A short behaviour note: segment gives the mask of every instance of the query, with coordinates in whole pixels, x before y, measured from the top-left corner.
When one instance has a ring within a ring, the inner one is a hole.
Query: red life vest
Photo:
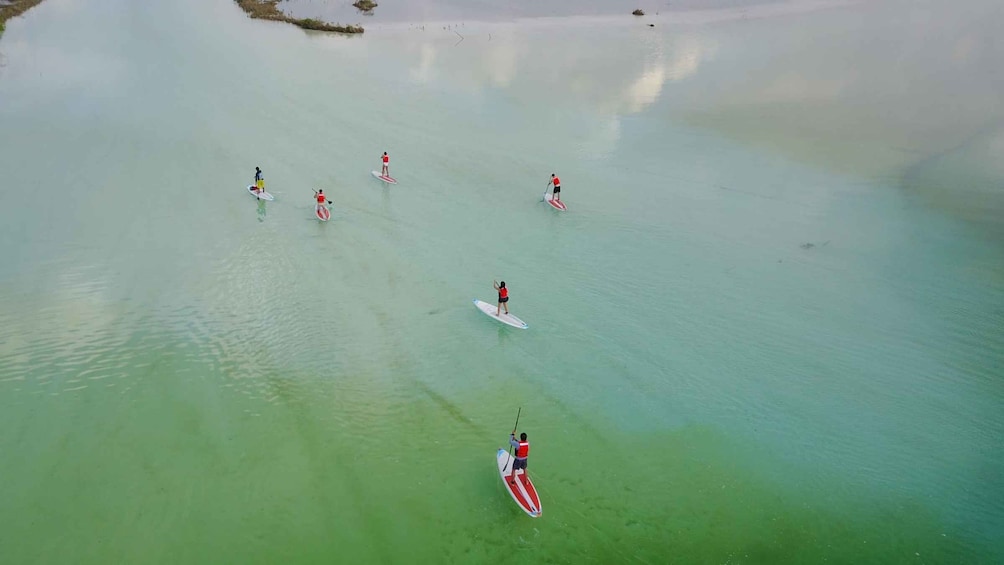
[[[504,287],[500,287],[499,290],[499,297],[502,298],[507,298],[508,296],[508,289]]]
[[[522,459],[527,458],[529,451],[529,443],[524,441],[520,441],[516,453],[516,457]]]
[[[384,164],[385,162],[385,164],[389,162],[389,156],[387,155],[385,155],[382,158]]]
[[[326,199],[325,195],[322,193],[318,193],[317,196],[317,203],[320,204],[324,204]]]
[[[553,181],[554,186],[560,187],[560,181],[559,177],[554,176]]]

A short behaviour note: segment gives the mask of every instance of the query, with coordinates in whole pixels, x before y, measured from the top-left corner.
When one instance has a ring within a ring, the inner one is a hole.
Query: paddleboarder
[[[264,189],[264,183],[263,176],[262,172],[260,168],[256,166],[255,181],[255,192],[262,192]]]
[[[496,316],[499,316],[503,307],[505,308],[505,314],[509,314],[507,306],[508,299],[508,290],[505,281],[499,283],[493,280],[494,287],[498,292],[498,304]]]
[[[315,211],[319,213],[321,209],[327,201],[322,189],[315,191],[316,199],[317,206]]]
[[[551,178],[548,184],[553,185],[552,196],[553,200],[560,202],[560,189],[561,191],[560,182],[560,178],[552,173]]]
[[[521,433],[518,441],[516,440],[515,431],[511,434],[510,445],[516,449],[515,458],[513,462],[512,469],[509,479],[509,484],[515,484],[516,471],[520,469],[524,470],[525,476],[527,465],[527,460],[529,452],[529,444],[526,433]]]
[[[383,152],[382,159],[382,165],[381,176],[389,176],[389,157],[387,152]]]

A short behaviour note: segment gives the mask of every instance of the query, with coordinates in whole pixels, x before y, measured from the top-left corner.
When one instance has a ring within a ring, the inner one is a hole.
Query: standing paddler
[[[522,469],[525,477],[527,465],[527,460],[529,452],[529,444],[526,433],[520,433],[520,437],[517,442],[514,430],[511,434],[510,445],[516,449],[515,458],[512,465],[512,470],[509,479],[509,484],[515,484],[515,478],[517,470]]]

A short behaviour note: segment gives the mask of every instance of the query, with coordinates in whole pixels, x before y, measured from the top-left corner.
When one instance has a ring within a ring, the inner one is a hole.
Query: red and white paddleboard
[[[500,476],[506,489],[522,510],[532,517],[541,517],[542,507],[538,495],[532,482],[524,470],[518,470],[515,479],[515,484],[509,484],[509,477],[512,468],[512,464],[515,459],[508,451],[500,448],[497,453],[497,460]]]
[[[553,200],[553,194],[545,194],[545,200],[554,208],[561,211],[566,211],[566,207],[564,203],[560,200]]]
[[[330,210],[325,206],[316,206],[315,209],[315,214],[318,219],[322,221],[328,221],[330,217]]]
[[[371,171],[372,175],[382,181],[389,184],[397,184],[396,179],[387,175],[383,175],[375,171]]]

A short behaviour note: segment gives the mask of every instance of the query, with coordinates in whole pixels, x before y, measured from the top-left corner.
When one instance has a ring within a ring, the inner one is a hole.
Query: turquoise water
[[[409,22],[372,26],[363,37],[337,37],[249,19],[230,1],[154,3],[49,0],[8,25],[0,45],[0,205],[0,546],[10,562],[511,562],[998,562],[1002,560],[1004,391],[1001,387],[1004,288],[998,220],[1001,129],[999,7],[974,3],[969,11],[915,4],[902,24],[884,24],[905,5],[882,3],[748,17],[691,13],[659,19],[569,18],[462,24],[458,32]],[[497,480],[493,457],[519,410],[533,446],[530,470],[544,502],[543,518],[521,515]],[[474,310],[470,299],[492,300],[492,279],[508,281],[512,311],[531,325],[526,332],[500,326]],[[561,175],[568,213],[553,212],[539,200],[551,172]],[[245,193],[257,164],[277,201],[261,205]],[[323,188],[334,202],[332,222],[313,221],[312,188]],[[400,185],[388,188],[369,176],[385,150]]]

